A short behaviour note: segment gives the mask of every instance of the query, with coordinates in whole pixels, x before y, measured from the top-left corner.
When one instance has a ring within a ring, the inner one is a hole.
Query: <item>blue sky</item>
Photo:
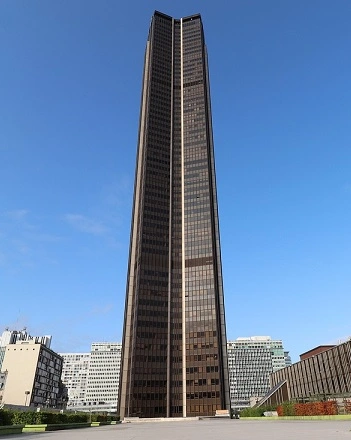
[[[299,354],[321,344],[336,342],[350,336],[351,280],[351,89],[350,85],[351,3],[346,1],[302,0],[168,1],[131,0],[127,2],[76,0],[47,1],[1,0],[0,8],[0,329],[26,327],[35,335],[52,334],[55,351],[87,351],[93,341],[121,340],[134,173],[144,50],[151,16],[155,9],[177,17],[200,12],[203,18],[209,57],[228,339],[241,336],[268,335],[282,340],[295,361]]]

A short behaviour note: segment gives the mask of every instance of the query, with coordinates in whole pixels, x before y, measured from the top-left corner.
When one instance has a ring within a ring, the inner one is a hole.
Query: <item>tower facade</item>
[[[150,417],[180,417],[204,415],[214,415],[217,409],[230,409],[225,322],[215,175],[207,55],[201,18],[199,14],[177,20],[156,11],[152,18],[146,47],[142,93],[127,285],[124,322],[119,408],[121,418],[129,416]]]

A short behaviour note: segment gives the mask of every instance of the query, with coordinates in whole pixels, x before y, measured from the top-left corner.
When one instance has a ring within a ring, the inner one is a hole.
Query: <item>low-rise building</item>
[[[270,378],[271,384],[271,390],[260,403],[276,404],[280,404],[286,401],[292,401],[303,402],[313,400],[342,399],[351,397],[351,340],[335,346],[320,346],[306,352],[299,356],[301,360],[285,368],[271,374]]]

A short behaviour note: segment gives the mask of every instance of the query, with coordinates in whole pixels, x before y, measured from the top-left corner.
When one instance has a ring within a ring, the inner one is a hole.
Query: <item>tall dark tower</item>
[[[124,323],[122,365],[119,404],[121,418],[130,416],[149,417],[177,417],[213,415],[217,409],[229,409],[230,405],[223,292],[212,130],[207,56],[200,14],[176,20],[156,11],[152,18],[146,49],[143,82],[128,273]]]

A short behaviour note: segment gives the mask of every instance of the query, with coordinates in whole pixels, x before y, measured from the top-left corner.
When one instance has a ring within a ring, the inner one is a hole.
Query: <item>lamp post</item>
[[[25,391],[25,406],[27,406],[27,402],[28,396],[30,393],[30,391]]]

